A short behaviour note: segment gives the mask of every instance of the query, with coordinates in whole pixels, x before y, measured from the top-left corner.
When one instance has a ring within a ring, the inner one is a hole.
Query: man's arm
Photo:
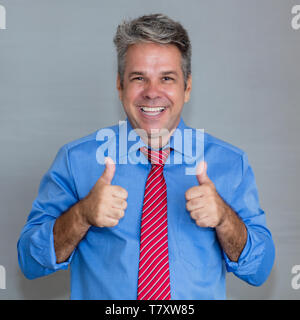
[[[275,254],[275,248],[270,231],[267,229],[266,224],[264,211],[260,208],[255,180],[253,172],[248,162],[247,154],[243,154],[241,167],[242,169],[242,176],[238,187],[234,190],[230,199],[230,206],[225,203],[218,193],[213,183],[206,174],[207,164],[203,161],[197,168],[197,177],[199,184],[189,189],[186,193],[186,207],[196,224],[202,227],[211,227],[215,228],[219,242],[223,250],[227,271],[233,272],[236,276],[253,285],[261,285],[267,278],[271,271],[274,262]]]
[[[53,163],[41,181],[37,198],[33,203],[31,212],[21,234],[17,244],[19,265],[23,273],[27,278],[32,279],[50,274],[58,270],[67,269],[72,258],[72,254],[77,245],[87,232],[90,225],[103,226],[112,226],[117,224],[119,219],[124,215],[124,211],[127,205],[126,199],[127,195],[127,191],[119,186],[113,186],[109,184],[105,173],[114,171],[114,167],[106,168],[103,173],[87,196],[83,199],[79,201],[69,163],[68,154],[68,147],[64,146],[59,150]],[[111,209],[106,208],[111,203]]]
[[[54,245],[56,257],[56,262],[61,263],[67,260],[85,235],[89,229],[90,225],[86,223],[81,214],[81,202],[78,202],[67,211],[60,216],[56,221],[54,225],[53,231],[54,241]]]
[[[23,273],[27,278],[32,279],[50,274],[58,270],[67,269],[72,257],[66,262],[57,264],[55,254],[53,233],[54,225],[59,216],[73,206],[78,202],[78,197],[75,184],[70,169],[68,155],[68,146],[63,146],[58,152],[51,166],[41,180],[38,192],[37,198],[33,201],[32,208],[26,223],[22,230],[17,246],[18,250],[18,259],[20,267]]]
[[[230,207],[225,204],[225,212],[223,221],[215,228],[219,242],[222,248],[225,252],[231,261],[237,262],[246,244],[247,238],[247,230],[244,223]]]
[[[213,182],[209,178],[207,175],[207,164],[203,162],[199,164],[197,171],[197,178],[200,185],[190,188],[186,193],[186,201],[187,199],[186,207],[198,226],[203,227],[210,227],[215,228],[221,246],[231,261],[237,261],[246,243],[247,237],[247,230],[244,224],[237,215],[222,199],[217,192]]]
[[[127,206],[126,200],[128,195],[126,190],[119,186],[110,185],[115,172],[115,165],[110,158],[106,163],[106,167],[102,175],[98,180],[88,195],[84,199],[80,201],[63,214],[56,220],[53,231],[54,239],[54,245],[57,263],[60,263],[67,260],[78,244],[86,234],[90,226],[105,227],[112,227],[118,224],[119,220],[124,216],[124,211]]]

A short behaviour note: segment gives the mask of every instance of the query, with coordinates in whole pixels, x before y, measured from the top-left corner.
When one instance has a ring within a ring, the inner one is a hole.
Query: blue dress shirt
[[[140,161],[144,156],[139,155],[139,148],[143,143],[127,120],[120,124],[104,129],[65,145],[60,149],[52,165],[41,181],[39,190],[26,224],[23,229],[18,242],[18,256],[21,269],[27,278],[32,279],[50,274],[58,270],[70,267],[71,283],[71,299],[100,299],[133,300],[137,299],[139,256],[140,225],[145,185],[151,166],[146,159]],[[169,260],[170,274],[171,299],[226,299],[225,272],[232,272],[241,279],[252,285],[261,285],[267,278],[273,266],[275,250],[271,234],[266,226],[265,213],[260,207],[255,179],[245,152],[207,133],[202,133],[203,150],[208,167],[208,176],[214,183],[219,194],[243,220],[247,229],[247,242],[237,262],[231,261],[219,245],[214,228],[204,228],[197,226],[186,209],[185,191],[198,184],[195,174],[187,174],[187,168],[193,168],[203,154],[196,155],[196,129],[188,128],[181,119],[176,132],[186,132],[187,140],[181,135],[173,134],[168,144],[172,149],[169,162],[165,163],[164,172],[167,189]],[[56,263],[53,235],[53,227],[56,219],[73,205],[87,195],[104,170],[103,157],[109,155],[116,162],[116,172],[111,184],[122,186],[128,191],[127,208],[124,216],[115,227],[107,228],[91,227],[66,262]],[[124,133],[128,134],[128,139],[124,140]]]

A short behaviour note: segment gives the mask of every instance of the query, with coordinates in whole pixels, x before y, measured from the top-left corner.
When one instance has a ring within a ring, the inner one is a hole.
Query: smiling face
[[[187,80],[186,90],[184,84],[184,78],[181,66],[182,59],[179,49],[174,45],[162,45],[154,43],[139,43],[130,46],[127,51],[126,56],[126,62],[123,81],[123,86],[121,86],[120,76],[118,76],[117,83],[117,88],[119,92],[119,96],[130,123],[134,129],[142,129],[146,131],[149,139],[154,139],[163,132],[163,145],[167,143],[168,139],[179,123],[182,110],[184,103],[189,100],[191,88],[191,77]]]

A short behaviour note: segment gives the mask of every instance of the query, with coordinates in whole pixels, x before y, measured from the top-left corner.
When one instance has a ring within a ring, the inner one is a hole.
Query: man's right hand
[[[110,185],[115,173],[115,164],[111,158],[107,157],[105,160],[106,167],[103,173],[89,193],[84,199],[80,201],[80,213],[85,223],[90,226],[103,227],[112,227],[117,225],[120,219],[124,216],[125,210],[127,207],[127,202],[128,192],[122,187],[115,185]]]

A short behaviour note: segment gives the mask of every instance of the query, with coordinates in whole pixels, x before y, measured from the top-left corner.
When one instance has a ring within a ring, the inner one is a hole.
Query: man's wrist
[[[85,198],[81,200],[76,204],[76,208],[75,212],[78,223],[84,228],[88,230],[91,225],[88,221],[86,214],[86,200]]]
[[[232,210],[225,202],[222,208],[222,212],[221,217],[219,223],[216,227],[216,229],[222,230],[220,229],[225,229],[228,225],[230,221],[230,215],[232,215]]]

